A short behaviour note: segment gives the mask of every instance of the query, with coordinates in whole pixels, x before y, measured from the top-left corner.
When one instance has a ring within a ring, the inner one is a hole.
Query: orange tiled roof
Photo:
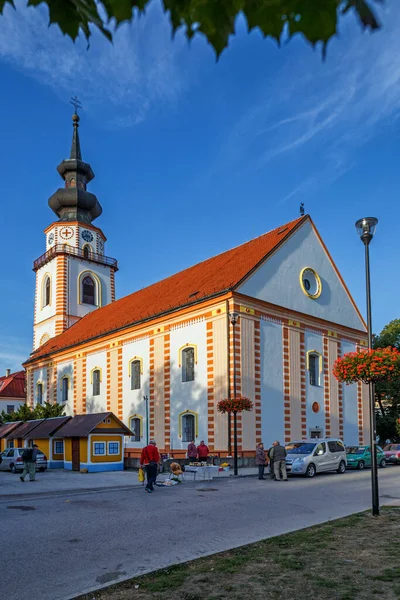
[[[25,398],[25,371],[20,371],[11,374],[8,376],[4,376],[0,377],[0,398],[8,397],[11,398]]]
[[[310,217],[306,216],[292,221],[261,236],[173,275],[94,311],[86,315],[63,333],[51,339],[38,349],[27,362],[137,323],[214,296],[220,295],[234,289],[243,279],[255,267],[285,239],[289,236],[299,224]]]

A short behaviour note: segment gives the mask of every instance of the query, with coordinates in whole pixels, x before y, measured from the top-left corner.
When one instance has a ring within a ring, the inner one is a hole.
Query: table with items
[[[193,473],[193,478],[195,481],[199,475],[204,481],[207,478],[209,482],[215,475],[219,476],[219,473],[222,469],[218,466],[202,462],[200,463],[192,463],[188,465],[185,465],[185,469],[184,473]]]

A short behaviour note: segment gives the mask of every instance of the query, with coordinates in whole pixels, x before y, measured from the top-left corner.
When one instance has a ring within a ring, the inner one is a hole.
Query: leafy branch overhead
[[[296,34],[302,34],[307,41],[314,45],[320,42],[325,53],[327,43],[337,32],[339,19],[349,11],[353,11],[363,28],[373,30],[381,27],[372,8],[372,2],[378,3],[382,0],[161,0],[164,11],[168,13],[173,34],[182,27],[188,40],[198,33],[203,34],[214,49],[218,57],[227,46],[231,35],[235,33],[235,21],[240,12],[246,18],[249,31],[258,28],[265,37],[270,36],[279,43],[283,39],[289,39]],[[36,6],[43,3],[48,6],[50,23],[57,24],[64,34],[75,40],[81,30],[89,43],[92,27],[96,27],[112,42],[115,27],[144,13],[147,6],[152,0],[103,0],[101,5],[95,0],[29,0],[27,5]],[[7,3],[14,6],[14,0],[0,0],[0,15]]]

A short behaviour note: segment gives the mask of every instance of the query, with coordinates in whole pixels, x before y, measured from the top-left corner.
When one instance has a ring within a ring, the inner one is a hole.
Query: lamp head
[[[367,217],[358,220],[355,224],[357,232],[360,236],[361,239],[365,245],[369,245],[369,244],[373,237],[378,221],[378,219],[374,217]]]

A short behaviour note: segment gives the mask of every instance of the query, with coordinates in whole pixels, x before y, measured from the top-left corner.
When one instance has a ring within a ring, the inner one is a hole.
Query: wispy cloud
[[[22,2],[17,2],[17,11],[6,5],[1,21],[0,58],[12,64],[53,89],[56,94],[64,99],[77,92],[83,104],[107,118],[107,114],[115,114],[118,107],[118,116],[111,124],[122,127],[142,122],[154,107],[168,103],[173,104],[185,89],[187,74],[181,60],[185,46],[183,37],[179,35],[172,41],[169,25],[158,3],[151,4],[145,16],[134,20],[133,24],[124,24],[118,29],[113,46],[94,30],[89,51],[85,40],[80,39],[74,44],[70,39],[63,36],[56,25],[48,26],[48,11],[44,6],[28,7]]]
[[[303,51],[297,59],[291,55],[290,59],[275,78],[265,85],[255,104],[237,119],[228,136],[222,145],[211,171],[211,175],[227,170],[246,175],[264,168],[275,159],[287,158],[301,151],[304,165],[303,176],[280,202],[285,202],[295,195],[334,181],[355,164],[357,148],[372,138],[385,124],[398,118],[400,114],[400,47],[398,33],[400,22],[400,14],[393,4],[382,15],[384,29],[372,35],[355,32],[348,24],[342,39],[335,41],[328,50],[328,60],[324,63],[312,56],[308,56],[305,64]],[[308,170],[306,158],[308,152],[310,158]]]

